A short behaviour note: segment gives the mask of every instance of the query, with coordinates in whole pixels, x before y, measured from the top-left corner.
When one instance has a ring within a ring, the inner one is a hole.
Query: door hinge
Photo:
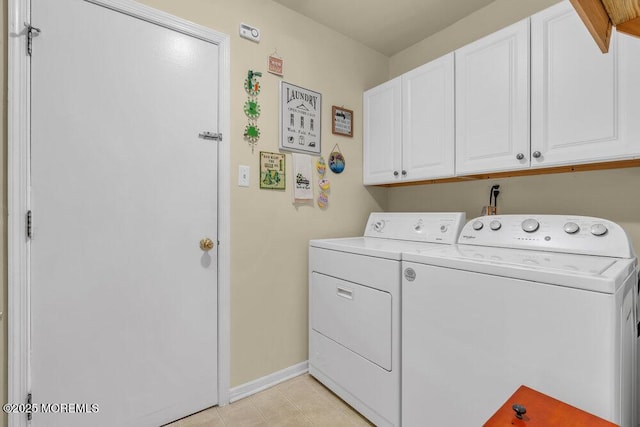
[[[28,239],[31,239],[32,237],[32,212],[33,211],[29,210],[26,215],[26,235]]]
[[[223,137],[221,133],[217,133],[205,131],[201,133],[200,132],[199,137],[204,139],[207,140],[211,140],[218,141],[218,142],[222,141]]]
[[[32,393],[28,393],[26,401],[27,405],[27,410],[26,414],[27,416],[27,420],[30,421],[32,420]]]
[[[30,56],[32,55],[32,47],[33,37],[38,36],[41,32],[40,28],[35,27],[25,22],[24,24],[27,30],[27,55]]]

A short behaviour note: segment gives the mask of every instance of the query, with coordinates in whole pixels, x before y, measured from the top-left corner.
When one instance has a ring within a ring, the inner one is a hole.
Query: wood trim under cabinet
[[[399,187],[421,185],[446,183],[455,182],[464,182],[480,180],[539,175],[600,170],[618,169],[623,168],[640,167],[640,158],[637,159],[623,160],[607,162],[584,164],[563,166],[544,168],[532,168],[521,170],[479,174],[454,177],[448,178],[427,180],[411,182],[403,182],[390,184],[378,185],[381,187]]]
[[[603,54],[608,52],[612,29],[612,24],[606,9],[601,0],[569,0],[575,9]]]
[[[617,25],[616,28],[618,32],[622,32],[633,36],[640,37],[640,17],[633,19]]]

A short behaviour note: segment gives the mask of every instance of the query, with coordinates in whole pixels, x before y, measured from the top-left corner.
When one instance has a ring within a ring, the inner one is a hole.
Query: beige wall
[[[637,251],[640,251],[640,200],[638,189],[640,181],[640,168],[545,175],[468,182],[428,185],[389,189],[389,206],[391,211],[420,211],[425,210],[464,211],[469,219],[480,215],[482,207],[488,204],[489,190],[493,184],[500,184],[500,194],[498,198],[498,211],[503,214],[520,214],[535,213],[584,215],[605,218],[619,223],[629,234]]]
[[[460,183],[440,184],[389,189],[388,204],[391,211],[444,210],[465,211],[469,218],[479,216],[483,205],[488,203],[489,188],[495,183],[500,184],[499,213],[540,213],[586,215],[606,218],[621,224],[631,236],[636,250],[640,250],[640,199],[637,188],[640,181],[640,168],[632,169],[562,174]],[[558,2],[558,0],[497,0],[488,6],[390,58],[390,77],[394,77],[530,15]]]
[[[467,44],[527,17],[560,1],[558,0],[496,0],[487,6],[468,16],[439,32],[421,41],[390,58],[390,78],[394,77],[461,47]]]

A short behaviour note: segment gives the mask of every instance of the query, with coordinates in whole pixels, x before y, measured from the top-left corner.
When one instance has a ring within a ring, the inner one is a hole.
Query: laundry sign
[[[320,93],[284,82],[280,82],[280,115],[281,127],[279,148],[282,150],[295,151],[310,154],[320,155],[321,145],[321,123],[322,97]]]

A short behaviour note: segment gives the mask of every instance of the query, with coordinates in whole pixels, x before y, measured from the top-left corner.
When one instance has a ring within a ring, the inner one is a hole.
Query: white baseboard
[[[230,391],[230,401],[231,403],[259,392],[285,381],[308,372],[308,361],[305,361],[255,380],[233,388]]]

